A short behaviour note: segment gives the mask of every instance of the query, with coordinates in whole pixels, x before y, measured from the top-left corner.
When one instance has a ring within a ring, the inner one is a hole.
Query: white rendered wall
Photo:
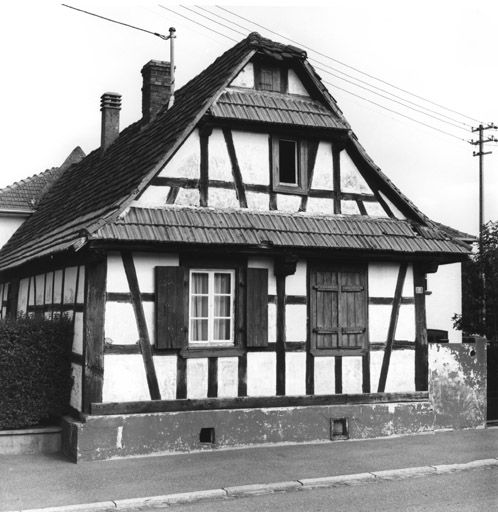
[[[13,234],[26,219],[26,216],[9,216],[0,215],[0,248],[8,241]]]
[[[427,326],[428,329],[439,329],[448,331],[449,342],[454,343],[462,343],[462,332],[453,329],[452,317],[456,314],[461,314],[462,310],[462,304],[461,263],[453,263],[455,264],[440,265],[437,272],[432,274],[427,274],[427,287],[431,294],[426,296]]]

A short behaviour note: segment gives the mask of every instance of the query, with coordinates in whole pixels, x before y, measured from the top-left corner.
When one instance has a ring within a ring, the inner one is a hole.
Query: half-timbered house
[[[75,459],[93,459],[154,452],[261,443],[369,437],[432,430],[434,419],[428,392],[428,357],[426,311],[426,277],[440,266],[465,260],[470,248],[425,216],[386,176],[367,155],[338,106],[306,58],[306,52],[250,34],[170,97],[170,65],[154,60],[143,67],[143,118],[119,133],[120,96],[109,92],[102,96],[102,146],[60,176],[35,211],[0,252],[0,264],[10,312],[52,314],[65,311],[74,321],[72,417],[65,420],[65,448]]]

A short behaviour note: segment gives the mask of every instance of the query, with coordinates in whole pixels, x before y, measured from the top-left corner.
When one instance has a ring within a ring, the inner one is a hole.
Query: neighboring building
[[[301,50],[251,34],[178,91],[168,110],[170,64],[151,60],[143,69],[143,119],[119,133],[120,96],[111,92],[102,96],[102,146],[57,179],[36,210],[0,252],[0,264],[5,290],[9,285],[11,310],[38,313],[68,312],[75,321],[73,364],[75,380],[72,399],[74,418],[66,420],[66,451],[78,459],[255,443],[389,435],[434,429],[433,409],[428,394],[428,353],[426,315],[426,275],[441,266],[463,261],[471,249],[420,212],[373,163]]]

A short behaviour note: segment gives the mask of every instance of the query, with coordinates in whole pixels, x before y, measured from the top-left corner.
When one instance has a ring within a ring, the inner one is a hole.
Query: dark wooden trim
[[[401,302],[401,298],[406,275],[408,266],[406,262],[400,263],[400,266],[395,291],[388,332],[382,365],[379,379],[378,390],[379,393],[384,392],[389,368],[390,358],[396,330]]]
[[[370,352],[368,352],[362,356],[362,389],[363,393],[371,393],[370,374]]]
[[[335,359],[335,393],[337,394],[341,394],[343,389],[342,363],[342,356],[336,356]]]
[[[72,352],[71,355],[71,363],[79,365],[83,367],[84,365],[84,356],[81,354],[77,354],[79,353]]]
[[[166,204],[168,205],[175,204],[177,198],[179,193],[180,189],[179,187],[172,186],[169,191],[166,200]]]
[[[290,342],[286,341],[286,352],[304,352],[306,349],[306,341]]]
[[[417,288],[421,288],[425,292],[426,275],[423,269],[414,265],[414,280],[415,302],[415,389],[418,391],[426,391],[428,388],[428,342],[426,318],[426,300],[425,293],[417,293]]]
[[[177,376],[176,399],[187,399],[187,360],[184,358],[179,356],[177,359]]]
[[[285,302],[286,304],[291,305],[306,305],[307,303],[307,298],[306,296],[302,296],[286,295]],[[276,304],[277,302],[277,296],[275,295],[269,295],[268,298],[268,303],[271,304]]]
[[[122,355],[141,354],[141,350],[138,342],[135,344],[114,344],[106,343],[104,349],[105,355]]]
[[[356,199],[356,203],[360,212],[361,215],[363,216],[367,216],[368,214],[366,209],[362,200],[358,199]]]
[[[276,323],[276,391],[277,395],[285,395],[286,365],[286,322],[285,299],[285,275],[278,275],[276,278],[277,300]]]
[[[341,202],[341,180],[340,157],[340,152],[341,152],[339,148],[333,148],[333,186],[334,214],[341,214],[342,209]]]
[[[180,355],[186,359],[191,358],[200,358],[223,357],[240,357],[244,353],[244,349],[234,346],[230,346],[228,347],[202,347],[198,348],[194,347],[189,347],[181,350]]]
[[[84,322],[83,345],[84,369],[82,396],[82,409],[84,413],[90,413],[91,404],[102,402],[103,379],[104,369],[104,331],[105,309],[105,295],[107,271],[107,262],[104,260],[86,265],[86,272]]]
[[[116,403],[92,403],[91,415],[111,415],[157,413],[203,410],[221,410],[250,408],[254,409],[267,408],[324,406],[356,404],[395,403],[408,403],[427,402],[429,398],[429,392],[412,392],[408,393],[389,393],[314,395],[291,396],[255,397],[218,398],[147,401]]]
[[[247,208],[247,202],[242,175],[238,162],[234,144],[231,130],[227,128],[222,128],[223,133],[232,168],[232,173],[239,202],[240,208]]]
[[[245,352],[238,360],[238,397],[247,397],[247,355]]]
[[[117,302],[132,303],[132,297],[131,293],[109,292],[106,294],[107,302]],[[142,302],[155,302],[155,293],[145,293],[141,292],[140,297]]]
[[[66,268],[65,266],[62,270],[61,289],[61,296],[60,309],[60,313],[63,314],[64,310],[64,292],[66,280]],[[36,287],[35,290],[36,292]]]
[[[140,294],[140,290],[132,253],[123,251],[121,255],[125,272],[130,290],[139,336],[139,343],[141,350],[150,396],[152,400],[160,400],[161,398],[153,359],[150,339]]]
[[[315,363],[314,356],[307,349],[306,358],[306,395],[314,395],[315,390],[314,383],[314,377]]]
[[[390,297],[369,297],[369,305],[388,305],[392,306],[394,301],[394,298]],[[411,305],[415,304],[415,299],[412,297],[402,297],[400,300],[400,304],[403,305]]]
[[[218,396],[218,358],[214,357],[208,357],[208,385],[207,398],[214,398]]]
[[[27,313],[32,313],[39,314],[56,311],[63,314],[72,311],[80,313],[84,311],[84,304],[80,303],[76,304],[70,303],[63,304],[57,303],[53,304],[47,303],[48,304],[38,306],[30,305],[27,309]]]
[[[302,197],[300,208],[298,210],[306,213],[309,194],[313,179],[317,153],[319,144],[319,140],[312,140],[308,142],[308,149],[307,166],[306,187],[307,196]]]
[[[392,350],[415,350],[415,342],[406,340],[393,340]],[[381,351],[385,350],[386,343],[382,342],[374,342],[370,344],[370,351]]]
[[[200,177],[199,181],[200,201],[200,207],[208,207],[208,195],[209,187],[208,183],[209,179],[209,137],[211,133],[211,130],[200,130]]]
[[[17,311],[19,290],[20,278],[12,278],[9,283],[8,294],[8,304],[6,314],[7,317],[11,318],[15,318],[17,315]]]

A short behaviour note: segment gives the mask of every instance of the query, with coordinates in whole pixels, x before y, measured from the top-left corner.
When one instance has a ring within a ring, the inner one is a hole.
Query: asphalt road
[[[391,481],[381,481],[351,486],[279,493],[236,499],[231,499],[177,506],[168,508],[154,508],[154,512],[164,512],[176,509],[180,512],[260,512],[264,511],[281,512],[329,512],[333,510],[348,510],[356,512],[419,512],[423,511],[446,512],[493,512],[498,510],[498,467],[490,469],[481,469],[450,474]]]

